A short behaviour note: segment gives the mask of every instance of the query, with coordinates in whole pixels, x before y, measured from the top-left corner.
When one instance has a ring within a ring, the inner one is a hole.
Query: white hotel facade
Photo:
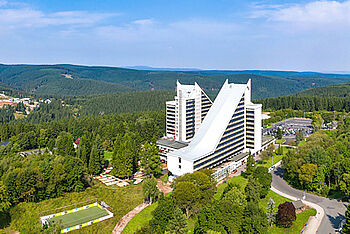
[[[199,86],[196,82],[194,85],[182,85],[177,80],[177,96],[175,96],[175,100],[166,102],[166,136],[173,139],[177,141],[189,142],[193,137],[198,130],[201,124],[208,112],[213,102],[210,99]]]
[[[238,84],[230,83],[226,80],[213,103],[198,85],[183,85],[177,82],[177,95],[174,101],[167,102],[166,136],[174,140],[187,143],[185,147],[166,152],[167,167],[173,174],[177,176],[203,169],[215,167],[225,162],[232,162],[226,167],[231,171],[242,164],[247,158],[249,152],[255,154],[260,151],[262,146],[261,115],[262,104],[251,103],[251,83],[250,79],[246,84]]]

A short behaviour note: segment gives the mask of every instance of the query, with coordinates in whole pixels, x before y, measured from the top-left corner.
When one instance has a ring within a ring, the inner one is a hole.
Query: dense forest
[[[293,151],[289,151],[287,155],[283,158],[282,165],[285,170],[284,177],[287,181],[295,187],[327,196],[329,196],[335,193],[350,196],[350,157],[349,153],[350,151],[349,139],[350,125],[350,118],[348,117],[339,123],[340,125],[338,129],[329,131],[319,131],[310,136],[305,143]]]
[[[268,98],[256,100],[256,102],[263,104],[263,108],[266,109],[278,110],[283,109],[291,109],[295,110],[312,112],[313,111],[320,111],[324,110],[328,111],[349,112],[350,108],[350,83],[342,83],[344,84],[330,85],[310,89],[294,94],[296,95],[291,95],[272,98]]]
[[[295,95],[300,96],[311,96],[330,97],[349,97],[350,95],[350,83],[341,83],[343,84],[332,85],[328,85],[323,87],[319,87],[311,89],[308,89],[304,91],[300,92]]]
[[[255,101],[262,104],[264,109],[270,109],[274,110],[285,109],[291,109],[305,111],[318,111],[322,110],[343,112],[341,111],[350,112],[350,97],[333,97],[311,96],[282,96],[284,97],[268,98]]]
[[[205,91],[218,91],[227,78],[230,82],[239,83],[245,83],[248,79],[252,79],[252,90],[253,98],[264,98],[292,94],[310,88],[345,82],[350,80],[350,75],[341,75],[314,73],[296,73],[264,71],[142,71],[129,69],[110,67],[95,67],[68,65],[0,65],[0,82],[11,88],[34,94],[65,95],[84,95],[136,91],[165,90],[169,90],[173,91],[177,80],[186,84],[192,84],[196,81]]]
[[[165,111],[165,102],[174,98],[175,93],[170,91],[145,91],[143,92],[135,92],[117,93],[101,95],[85,96],[66,96],[62,95],[51,98],[50,97],[51,103],[47,103],[41,102],[39,107],[35,108],[27,115],[20,119],[16,120],[18,122],[23,122],[38,123],[77,117],[82,116],[93,116],[124,113],[132,113],[146,111]],[[3,123],[15,120],[15,112],[18,111],[24,113],[25,108],[22,103],[19,103],[16,108],[10,106],[6,106],[2,109],[0,109],[0,123]],[[39,99],[47,98],[47,96],[36,95],[33,97]],[[21,106],[21,110],[17,109]]]
[[[116,113],[125,113],[145,111],[165,110],[165,102],[173,99],[176,94],[170,91],[146,91],[142,92],[137,92],[121,93],[102,95],[95,96],[91,96],[84,98],[80,98],[75,101],[75,105],[80,106],[79,114],[84,115],[98,115]]]

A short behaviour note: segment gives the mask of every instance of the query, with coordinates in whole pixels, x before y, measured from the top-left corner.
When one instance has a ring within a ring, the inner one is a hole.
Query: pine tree
[[[91,149],[92,148],[91,144],[92,138],[91,140],[91,135],[89,132],[85,132],[81,138],[80,141],[77,152],[77,156],[82,160],[85,166],[85,167],[89,168],[89,166],[88,166],[90,161]]]
[[[75,150],[73,144],[73,139],[71,134],[66,132],[62,132],[57,138],[56,146],[57,148],[57,153],[63,156],[74,156],[75,154]]]
[[[270,198],[268,204],[267,211],[266,216],[267,214],[267,219],[270,226],[273,226],[271,225],[275,222],[275,218],[276,218],[274,207],[275,209],[275,203],[272,198]]]
[[[113,164],[115,168],[115,171],[118,177],[123,178],[129,177],[133,174],[135,166],[135,152],[133,140],[128,136],[126,135],[123,139],[122,141],[117,140],[115,144],[113,156]]]
[[[5,186],[1,180],[0,182],[0,212],[6,211],[6,210],[10,208],[11,203],[9,201],[9,196],[8,191],[7,191]]]
[[[141,165],[145,171],[147,173],[145,174],[156,176],[156,177],[161,174],[161,170],[159,166],[160,164],[159,156],[158,153],[158,149],[154,144],[152,145],[148,143],[145,143],[141,152],[140,153],[141,159],[142,157]]]
[[[173,217],[169,222],[169,223],[167,227],[167,233],[182,234],[184,234],[188,232],[187,228],[186,227],[187,223],[183,213],[182,213],[181,209],[180,209],[176,207],[174,212]]]
[[[247,176],[249,176],[253,174],[255,161],[253,155],[249,153],[249,155],[247,161],[246,172],[245,172]]]
[[[101,162],[99,153],[97,147],[97,145],[94,145],[92,148],[89,160],[89,165],[88,170],[90,174],[95,175],[101,172],[102,167],[101,166]]]
[[[347,208],[346,215],[345,213],[346,217],[346,222],[344,223],[342,233],[346,234],[350,234],[350,205],[348,205]]]

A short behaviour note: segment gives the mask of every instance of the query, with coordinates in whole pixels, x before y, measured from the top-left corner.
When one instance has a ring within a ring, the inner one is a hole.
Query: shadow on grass
[[[7,227],[7,225],[8,227],[11,221],[11,218],[9,213],[4,213],[0,212],[0,229],[3,229]]]

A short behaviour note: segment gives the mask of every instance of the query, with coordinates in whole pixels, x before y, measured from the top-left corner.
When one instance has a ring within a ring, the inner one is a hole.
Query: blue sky
[[[125,66],[141,65],[159,67],[186,67],[208,69],[261,69],[311,71],[350,71],[350,1],[278,1],[202,0],[102,0],[98,1],[84,0],[52,0],[48,1],[38,0],[21,0],[23,1],[0,0],[0,63],[11,64],[15,63],[44,64],[66,63],[92,65]]]

